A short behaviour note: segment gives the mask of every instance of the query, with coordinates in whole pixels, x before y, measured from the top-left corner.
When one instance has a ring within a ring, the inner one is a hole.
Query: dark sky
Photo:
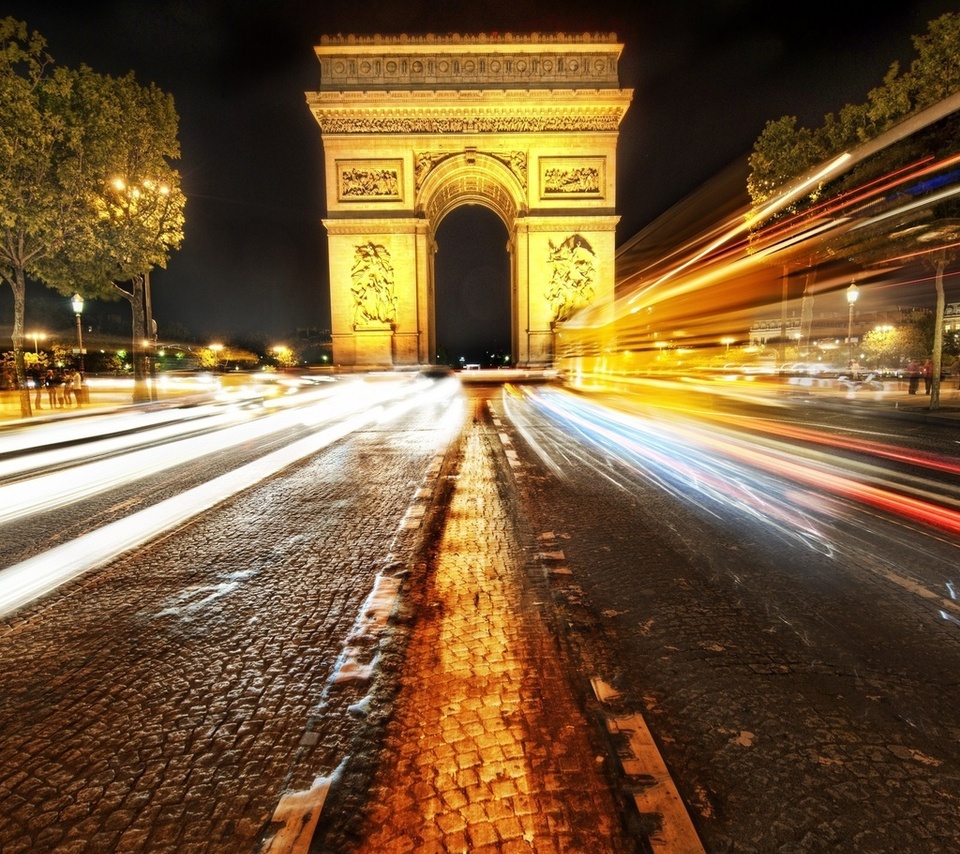
[[[9,0],[2,10],[42,33],[56,62],[73,67],[83,62],[102,73],[121,75],[133,69],[140,83],[152,82],[173,95],[180,118],[182,158],[178,164],[188,201],[185,244],[153,278],[154,312],[162,341],[164,324],[180,323],[202,336],[258,331],[282,338],[298,327],[329,325],[320,134],[303,95],[319,85],[319,66],[312,49],[323,33],[615,32],[625,45],[620,64],[621,86],[634,89],[634,100],[622,125],[618,153],[618,246],[721,170],[745,159],[766,121],[790,114],[811,127],[848,102],[861,103],[894,61],[912,58],[911,35],[925,33],[927,21],[947,12],[960,12],[960,3],[931,0],[893,4],[893,9],[817,0],[787,5],[763,0],[635,0],[625,3],[548,0],[356,0],[352,2],[261,0],[139,0],[87,1]],[[455,321],[438,316],[441,337],[454,349],[461,344]],[[505,231],[491,239],[502,247]],[[440,252],[462,251],[445,243]],[[44,321],[29,314],[28,325]]]

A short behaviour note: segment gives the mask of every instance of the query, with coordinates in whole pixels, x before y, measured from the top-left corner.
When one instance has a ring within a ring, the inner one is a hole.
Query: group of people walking
[[[68,408],[72,405],[78,407],[82,405],[84,396],[84,389],[83,376],[78,369],[69,369],[64,371],[49,369],[45,372],[39,372],[34,376],[35,394],[34,407],[39,410],[43,410],[42,399],[46,393],[49,409]]]
[[[931,359],[927,359],[922,365],[918,365],[915,361],[911,360],[907,365],[908,391],[909,394],[915,394],[918,392],[920,380],[923,379],[924,385],[924,394],[931,394],[933,373],[933,363]]]

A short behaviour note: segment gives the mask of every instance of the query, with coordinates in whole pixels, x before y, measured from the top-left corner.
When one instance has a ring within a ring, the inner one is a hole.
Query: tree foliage
[[[65,164],[75,136],[59,109],[68,83],[63,73],[54,73],[44,39],[37,33],[29,33],[25,24],[8,17],[0,21],[0,229],[0,281],[8,283],[14,294],[14,355],[22,415],[31,415],[22,350],[25,309],[26,278],[39,262],[62,245],[65,233],[75,216],[77,195],[68,184]]]
[[[0,22],[0,224],[3,230],[0,251],[0,278],[10,284],[15,294],[14,353],[22,351],[25,279],[37,280],[65,295],[77,291],[87,298],[125,298],[131,303],[135,344],[147,337],[143,307],[145,278],[153,267],[165,267],[169,256],[182,243],[185,201],[178,173],[169,164],[179,158],[178,121],[172,97],[152,85],[140,86],[132,72],[118,79],[102,75],[85,66],[75,70],[55,66],[39,33],[28,34],[26,24],[7,17]],[[29,396],[21,393],[21,412],[29,416]],[[23,389],[22,357],[18,362],[18,378]]]

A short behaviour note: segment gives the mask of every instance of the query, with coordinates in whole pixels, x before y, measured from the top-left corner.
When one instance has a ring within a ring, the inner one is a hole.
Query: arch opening
[[[510,260],[507,249],[508,231],[500,216],[485,205],[466,203],[449,210],[437,226],[435,236],[437,250],[434,260],[437,361],[455,366],[478,364],[484,367],[499,367],[512,364],[511,339]]]

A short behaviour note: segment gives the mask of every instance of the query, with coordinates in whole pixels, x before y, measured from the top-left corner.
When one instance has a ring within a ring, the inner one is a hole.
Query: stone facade
[[[511,274],[511,349],[516,365],[545,366],[553,359],[553,324],[583,305],[612,306],[614,285],[616,147],[620,124],[633,94],[618,87],[617,64],[622,47],[613,35],[529,35],[324,37],[315,49],[322,68],[319,91],[307,93],[307,102],[320,127],[324,152],[334,362],[340,366],[426,365],[435,359],[434,264],[436,228],[448,212],[463,204],[482,204],[495,212],[507,227]]]

